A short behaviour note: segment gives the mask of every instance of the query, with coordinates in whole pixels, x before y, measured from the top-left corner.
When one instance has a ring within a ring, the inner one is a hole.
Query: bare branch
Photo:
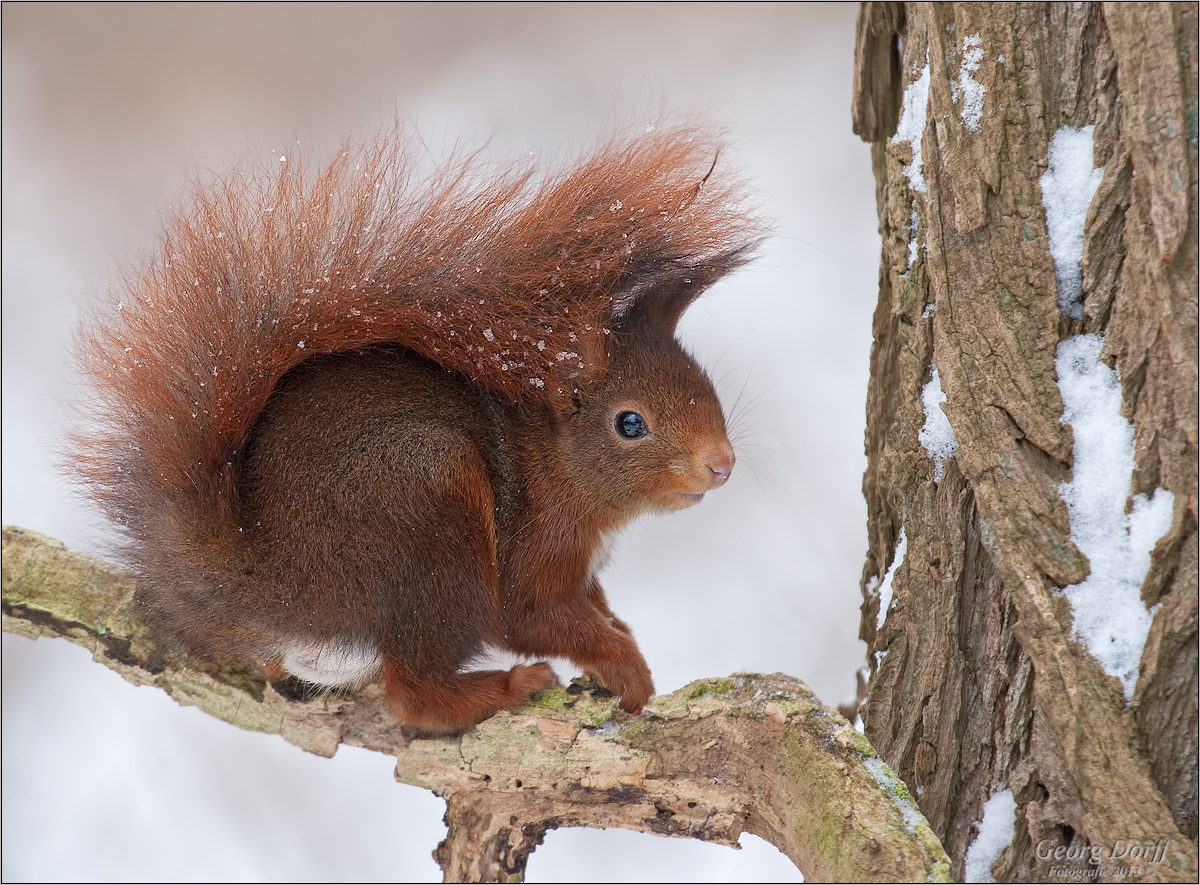
[[[541,694],[527,709],[499,714],[457,739],[410,739],[392,717],[377,685],[351,695],[328,693],[309,698],[284,697],[256,668],[207,669],[163,646],[136,614],[133,577],[128,571],[66,549],[62,543],[22,528],[3,528],[3,629],[30,637],[61,636],[91,650],[95,659],[137,685],[150,685],[241,728],[276,734],[310,752],[331,757],[343,743],[397,756],[396,780],[429,789],[447,799],[449,834],[435,854],[448,881],[516,881],[522,877],[528,856],[549,829],[571,826],[615,827],[735,845],[743,830],[755,833],[778,847],[811,878],[832,881],[945,881],[949,860],[905,788],[865,740],[838,712],[822,705],[804,684],[787,676],[746,674],[698,681],[652,701],[639,717],[620,712],[611,700],[574,686]]]

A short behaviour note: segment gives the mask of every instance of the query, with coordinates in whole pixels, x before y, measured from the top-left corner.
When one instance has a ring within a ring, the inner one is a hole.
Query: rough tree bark
[[[92,651],[94,658],[136,685],[152,686],[241,728],[275,734],[310,752],[331,757],[343,743],[396,756],[396,780],[429,789],[446,799],[448,835],[434,853],[448,882],[521,882],[529,855],[550,829],[573,826],[614,827],[735,845],[742,831],[754,832],[782,850],[813,881],[948,881],[949,860],[904,786],[841,715],[822,705],[803,684],[787,676],[747,674],[701,680],[647,704],[643,715],[624,714],[610,695],[573,687],[543,692],[523,711],[501,713],[457,739],[409,739],[388,710],[378,684],[352,694],[293,694],[286,683],[269,686],[259,668],[229,668],[210,673],[163,645],[132,613],[133,578],[130,572],[67,550],[61,543],[22,528],[3,528],[3,630],[31,637],[61,636]]]
[[[1197,880],[1197,11],[1195,4],[972,4],[866,3],[860,7],[853,106],[855,131],[871,144],[883,245],[867,408],[869,548],[864,569],[862,635],[870,647],[870,678],[861,710],[869,739],[912,789],[960,876],[987,799],[1011,789],[1017,807],[1014,839],[991,867],[996,880],[1062,880],[1064,867],[1086,872],[1089,863],[1042,856],[1051,848],[1170,842],[1159,861],[1126,873],[1101,865],[1101,878]],[[1059,484],[1072,479],[1074,434],[1065,423],[1054,358],[1059,341],[1083,333],[1104,334],[1102,359],[1120,374],[1123,416],[1133,424],[1135,465],[1128,495],[1173,492],[1173,522],[1154,547],[1140,596],[1153,615],[1132,700],[1073,634],[1073,611],[1062,590],[1089,576],[1089,561],[1075,545]],[[1093,165],[1104,172],[1083,224],[1081,317],[1060,312],[1040,185],[1055,132],[1093,125]],[[935,364],[958,448],[939,480],[920,440],[931,368]],[[880,619],[880,584],[891,584],[893,603]],[[903,115],[905,96],[925,117]],[[916,105],[927,66],[928,100]],[[907,553],[894,563],[902,531]]]

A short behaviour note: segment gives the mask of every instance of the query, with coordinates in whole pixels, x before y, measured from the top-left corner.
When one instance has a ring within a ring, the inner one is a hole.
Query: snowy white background
[[[152,249],[164,206],[183,193],[189,174],[302,141],[314,158],[325,157],[344,135],[368,132],[398,113],[414,121],[435,152],[460,137],[491,144],[491,156],[575,155],[617,127],[689,110],[731,127],[732,149],[721,159],[744,168],[775,225],[775,235],[754,265],[712,290],[687,316],[681,331],[727,399],[755,402],[733,479],[696,509],[633,527],[604,579],[615,610],[633,626],[661,691],[733,670],[782,671],[801,677],[831,704],[849,695],[864,654],[857,637],[860,571],[866,544],[862,495],[864,401],[879,249],[868,148],[849,131],[854,5],[669,5],[599,6],[5,6],[3,12],[3,518],[103,556],[105,530],[56,472],[53,450],[65,428],[64,401],[77,394],[68,346],[79,313]],[[240,732],[148,689],[135,689],[62,640],[3,639],[3,880],[440,880],[429,854],[444,832],[440,799],[392,781],[388,758],[344,748],[333,761],[307,755],[274,737]],[[528,881],[775,881],[797,877],[794,868],[770,846],[747,835],[744,851],[618,831],[554,831],[530,860]]]

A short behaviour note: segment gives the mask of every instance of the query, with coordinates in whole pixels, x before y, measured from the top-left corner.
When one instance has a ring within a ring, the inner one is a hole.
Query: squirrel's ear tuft
[[[649,265],[632,274],[631,285],[614,298],[612,306],[611,323],[614,328],[621,329],[644,323],[658,330],[672,333],[684,312],[708,287],[727,274],[749,261],[760,243],[756,240],[712,257],[701,265],[686,266],[676,260],[660,257],[644,261]]]

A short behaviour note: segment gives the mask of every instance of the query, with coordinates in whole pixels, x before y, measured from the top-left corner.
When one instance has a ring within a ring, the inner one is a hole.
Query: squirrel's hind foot
[[[399,720],[412,730],[426,736],[459,734],[501,710],[524,706],[534,692],[559,685],[559,681],[550,665],[544,662],[527,665],[517,665],[506,671],[497,670],[457,673],[438,679],[416,679],[385,659],[384,666],[387,702]]]

